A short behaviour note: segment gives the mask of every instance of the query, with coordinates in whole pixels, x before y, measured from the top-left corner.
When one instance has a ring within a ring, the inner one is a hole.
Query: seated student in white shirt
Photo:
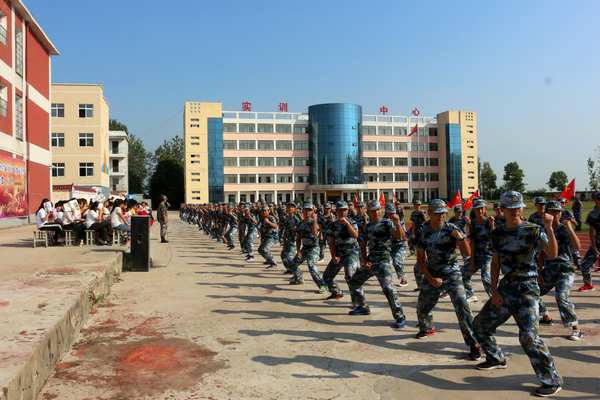
[[[85,220],[78,217],[74,215],[73,211],[68,211],[64,210],[62,214],[62,218],[63,230],[71,230],[77,233],[77,237],[78,241],[80,247],[83,246],[83,242],[85,235],[84,230],[85,232]]]
[[[86,216],[86,230],[93,230],[99,232],[101,237],[99,241],[101,245],[108,245],[107,239],[108,229],[108,222],[104,221],[103,216],[103,207],[97,202],[92,202]]]
[[[130,236],[131,228],[131,224],[124,215],[124,211],[126,204],[122,199],[118,199],[114,202],[113,209],[111,216],[111,224],[114,230],[120,230],[126,232],[128,236]]]
[[[37,227],[40,230],[47,230],[55,232],[55,236],[53,239],[52,244],[58,244],[64,242],[64,234],[63,229],[61,224],[53,222],[56,217],[51,207],[49,209],[45,208],[45,203],[49,203],[51,204],[49,200],[45,198],[42,201],[36,213],[36,217]]]

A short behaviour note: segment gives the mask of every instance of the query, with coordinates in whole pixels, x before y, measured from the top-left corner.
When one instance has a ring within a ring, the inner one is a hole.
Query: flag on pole
[[[355,209],[357,205],[357,201],[358,201],[356,196],[355,194],[353,200],[354,205]]]
[[[410,137],[411,136],[415,133],[417,132],[418,128],[418,124],[417,122],[415,126],[412,130],[408,136]]]
[[[473,202],[474,198],[478,198],[480,197],[478,189],[477,189],[469,199],[463,204],[462,209],[465,210],[469,209],[469,208],[473,207]]]
[[[458,189],[455,195],[452,200],[447,205],[447,207],[451,208],[455,206],[456,205],[460,205],[461,203],[461,199],[460,190]]]
[[[573,179],[568,185],[560,194],[557,198],[563,197],[566,201],[566,203],[569,203],[570,199],[575,195],[575,179]]]
[[[382,207],[386,206],[385,205],[385,197],[383,193],[383,191],[380,196],[379,201]]]
[[[393,196],[393,200],[395,204],[397,202],[397,198],[394,192],[392,192]]]

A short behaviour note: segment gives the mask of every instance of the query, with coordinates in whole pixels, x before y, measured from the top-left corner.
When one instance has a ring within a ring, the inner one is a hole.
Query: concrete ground
[[[371,316],[349,316],[350,305],[347,287],[341,275],[337,280],[347,296],[341,300],[326,300],[327,294],[319,294],[304,265],[306,286],[290,286],[281,266],[276,270],[266,270],[259,255],[254,262],[245,262],[242,256],[205,236],[196,227],[181,222],[173,212],[170,224],[169,244],[158,244],[155,256],[155,267],[148,273],[124,273],[112,292],[88,320],[77,342],[57,367],[38,399],[235,399],[239,398],[258,399],[418,399],[458,397],[462,399],[508,399],[527,398],[540,384],[519,344],[516,325],[510,320],[498,330],[497,338],[509,359],[507,369],[485,372],[474,369],[477,362],[469,361],[450,300],[442,298],[434,310],[436,335],[423,340],[417,339],[415,307],[417,298],[412,271],[415,259],[408,258],[406,264],[410,285],[398,289],[408,322],[405,329],[395,329],[388,305],[375,278],[365,284],[365,292],[372,311]],[[574,292],[572,296],[585,337],[579,343],[568,340],[570,331],[559,324],[540,328],[542,337],[548,345],[565,383],[564,390],[554,398],[600,399],[600,380],[598,376],[600,356],[599,292]],[[555,322],[560,320],[553,297],[545,296]],[[475,293],[483,300],[486,296],[478,274],[475,278]],[[472,303],[473,314],[477,314],[483,303]],[[578,273],[574,287],[581,287],[581,277]],[[327,263],[319,263],[322,272]],[[280,247],[276,245],[277,260]]]

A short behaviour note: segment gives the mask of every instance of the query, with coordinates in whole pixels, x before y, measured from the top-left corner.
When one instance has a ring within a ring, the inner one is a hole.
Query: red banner
[[[29,213],[29,207],[27,201],[27,189],[26,166],[25,161],[7,157],[0,156],[0,218],[6,218],[27,216]]]

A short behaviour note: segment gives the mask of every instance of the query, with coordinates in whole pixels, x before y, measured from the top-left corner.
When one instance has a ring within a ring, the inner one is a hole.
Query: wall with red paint
[[[46,150],[50,150],[50,130],[49,115],[48,111],[43,109],[28,97],[26,103],[27,110],[26,133],[27,140],[28,142]]]
[[[30,214],[35,214],[38,207],[44,198],[51,199],[51,169],[47,166],[46,166],[30,161],[27,164],[29,178],[28,187],[28,193]]]
[[[13,136],[13,106],[14,102],[12,100],[12,96],[7,96],[7,114],[6,118],[0,115],[0,132],[4,133],[10,136]],[[7,88],[7,93],[12,93],[12,84],[7,80],[0,76],[0,80]],[[0,47],[2,47],[1,43]]]
[[[6,16],[7,24],[6,22],[7,34],[7,45],[0,44],[0,59],[4,62],[10,67],[12,67],[12,56],[13,40],[11,32],[12,32],[12,16],[11,7],[7,0],[0,0],[0,8]]]
[[[26,80],[31,85],[41,94],[47,99],[50,99],[50,54],[42,44],[35,34],[27,27],[25,36],[26,44],[26,56],[25,60],[26,64]]]

